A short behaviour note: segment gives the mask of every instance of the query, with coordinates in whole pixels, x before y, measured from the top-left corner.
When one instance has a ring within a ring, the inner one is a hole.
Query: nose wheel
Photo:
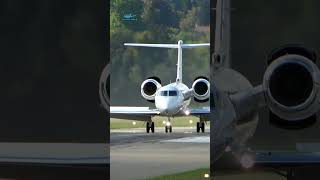
[[[165,128],[165,132],[168,133],[168,132],[172,133],[172,125],[167,126],[166,124]]]
[[[197,122],[197,133],[201,132],[200,131],[200,129],[203,134],[205,131],[205,122],[201,121],[202,122]]]
[[[152,134],[153,132],[154,134],[155,125],[154,127],[154,122],[147,122],[146,125],[146,132],[149,133],[151,129]]]
[[[172,127],[170,117],[168,117],[168,121],[166,122],[165,129],[165,133],[169,133],[168,132],[172,133]]]

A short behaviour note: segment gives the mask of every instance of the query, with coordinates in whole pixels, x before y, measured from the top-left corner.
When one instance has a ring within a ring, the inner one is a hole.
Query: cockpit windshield
[[[168,91],[161,91],[160,94],[160,96],[168,96]]]
[[[178,92],[174,90],[169,90],[171,91],[160,91],[159,95],[162,96],[177,96],[178,94]]]
[[[177,91],[169,91],[169,96],[177,96]]]

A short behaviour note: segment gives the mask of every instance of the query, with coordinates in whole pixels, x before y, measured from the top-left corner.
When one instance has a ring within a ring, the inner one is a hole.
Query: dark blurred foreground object
[[[100,106],[99,97],[99,80],[102,70],[108,63],[107,14],[108,8],[106,2],[102,0],[93,2],[86,0],[75,1],[49,0],[42,1],[38,0],[25,1],[19,0],[11,1],[1,1],[0,44],[0,79],[1,83],[0,94],[0,141],[9,141],[30,142],[34,141],[51,142],[108,142],[108,113]]]
[[[23,179],[109,179],[109,154],[107,144],[109,140],[109,114],[101,106],[99,100],[99,79],[102,71],[108,63],[108,19],[108,1],[68,0],[33,0],[29,1],[17,0],[6,0],[0,2],[0,83],[0,141],[15,143],[19,146],[14,146],[4,143],[0,143],[0,177]],[[65,143],[73,146],[75,142],[85,147],[80,148],[76,146],[70,149],[65,149],[59,145]],[[77,156],[79,150],[90,149]],[[39,144],[28,144],[31,142],[39,142]],[[95,158],[94,152],[100,152]]]
[[[217,172],[222,172],[226,174],[231,171],[239,173],[251,170],[270,170],[280,174],[290,179],[295,178],[297,173],[303,174],[300,168],[310,167],[310,173],[315,168],[320,168],[320,149],[314,144],[301,146],[300,148],[279,151],[279,148],[273,142],[279,142],[276,134],[272,134],[271,131],[264,134],[265,138],[260,137],[261,144],[267,144],[266,138],[273,137],[271,149],[261,149],[263,150],[252,149],[248,141],[256,136],[257,125],[262,123],[265,129],[267,128],[266,123],[260,120],[259,111],[262,107],[268,109],[270,115],[268,123],[275,126],[280,129],[283,134],[290,132],[298,134],[303,129],[307,130],[315,125],[320,107],[320,72],[316,63],[317,59],[316,53],[313,49],[307,48],[299,44],[288,44],[275,49],[267,57],[267,68],[263,76],[263,81],[256,86],[251,85],[245,76],[230,67],[231,62],[230,57],[230,0],[218,0],[216,9],[215,50],[213,54],[213,63],[211,67],[211,85],[213,104],[212,121],[211,126],[212,130],[211,137],[211,171],[213,175]],[[285,144],[288,142],[281,142]]]

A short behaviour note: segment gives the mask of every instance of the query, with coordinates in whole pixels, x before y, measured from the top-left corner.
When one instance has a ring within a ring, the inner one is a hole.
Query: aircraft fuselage
[[[158,110],[159,108],[160,115],[169,116],[174,116],[183,114],[188,115],[188,107],[190,103],[192,95],[192,93],[186,93],[190,91],[191,91],[185,84],[177,82],[175,82],[162,87],[157,90],[155,98],[155,105]]]

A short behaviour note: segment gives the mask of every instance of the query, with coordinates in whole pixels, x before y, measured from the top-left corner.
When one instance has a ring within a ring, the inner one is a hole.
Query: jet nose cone
[[[161,108],[162,113],[167,114],[169,114],[169,107],[167,106],[163,106],[162,110]]]
[[[156,106],[161,114],[168,115],[173,115],[177,112],[180,107],[179,105],[182,104],[175,96],[167,96],[169,97],[163,97],[156,99]]]
[[[170,115],[172,107],[171,106],[169,103],[164,103],[162,104],[158,107],[161,114],[162,113],[166,115]]]
[[[159,110],[163,112],[167,110],[168,108],[168,104],[159,104],[158,107]]]

